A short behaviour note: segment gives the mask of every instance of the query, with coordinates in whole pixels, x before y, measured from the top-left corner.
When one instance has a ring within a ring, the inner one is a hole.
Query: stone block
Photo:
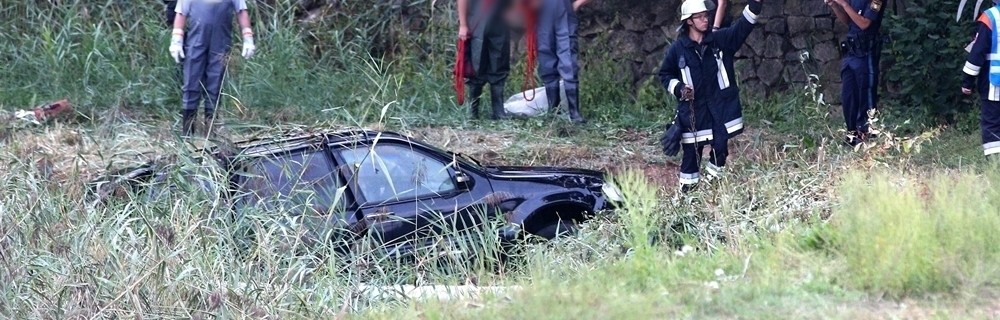
[[[787,26],[785,19],[780,17],[776,17],[770,19],[765,25],[765,31],[769,33],[779,34],[783,35],[786,34]]]
[[[784,62],[780,59],[764,59],[758,67],[756,73],[761,81],[770,88],[776,85],[781,78],[784,67]]]
[[[764,48],[763,56],[766,58],[780,58],[784,56],[787,42],[785,40],[781,35],[771,34],[767,36]]]
[[[813,17],[811,18],[800,16],[790,16],[787,20],[788,30],[788,34],[792,36],[796,36],[804,33],[813,32],[816,28]]]
[[[821,62],[825,62],[832,61],[836,60],[840,58],[840,54],[839,47],[835,46],[830,42],[822,42],[815,45],[810,55],[815,59]]]

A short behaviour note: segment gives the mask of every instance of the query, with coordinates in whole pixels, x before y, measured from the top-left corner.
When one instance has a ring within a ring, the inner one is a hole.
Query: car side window
[[[324,151],[315,151],[261,159],[249,167],[243,186],[243,199],[247,205],[261,205],[269,209],[281,208],[291,210],[297,213],[306,212],[312,214],[339,214],[345,212],[347,204],[344,192],[345,187],[338,175],[333,169],[332,160]]]
[[[344,160],[346,165],[350,166],[355,173],[355,178],[359,189],[369,203],[382,203],[388,201],[403,200],[447,193],[456,189],[455,185],[446,163],[420,152],[401,145],[387,144],[378,144],[373,147],[362,146],[343,149],[340,153]]]

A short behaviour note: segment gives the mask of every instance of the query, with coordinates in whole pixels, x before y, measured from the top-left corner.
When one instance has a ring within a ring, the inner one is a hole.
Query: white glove
[[[183,41],[183,30],[179,29],[173,29],[171,40],[169,48],[170,55],[174,58],[175,62],[180,63],[181,59],[185,58],[182,45]]]
[[[242,56],[246,59],[250,59],[253,55],[256,49],[253,38],[253,31],[249,28],[243,28],[242,31],[243,37],[243,41]]]

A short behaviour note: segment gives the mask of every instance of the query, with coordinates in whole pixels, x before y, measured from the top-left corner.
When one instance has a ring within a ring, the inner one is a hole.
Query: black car
[[[404,253],[441,239],[434,234],[457,234],[482,233],[484,225],[497,226],[496,234],[503,241],[515,241],[531,234],[550,239],[565,231],[571,232],[580,223],[603,211],[612,209],[622,196],[618,188],[608,181],[601,172],[579,169],[544,167],[485,166],[469,156],[446,151],[394,132],[363,130],[339,130],[283,135],[268,139],[256,139],[203,149],[205,159],[222,173],[224,184],[201,181],[202,188],[217,194],[237,213],[249,210],[262,210],[266,213],[283,212],[292,216],[301,215],[303,221],[321,221],[322,229],[343,230],[325,235],[349,239],[374,234],[382,245]],[[114,187],[128,185],[155,195],[154,189],[170,188],[167,180],[169,164],[150,163],[98,180],[105,183],[98,193],[105,194]],[[449,233],[442,230],[456,230],[460,232]],[[500,222],[486,225],[491,220]]]

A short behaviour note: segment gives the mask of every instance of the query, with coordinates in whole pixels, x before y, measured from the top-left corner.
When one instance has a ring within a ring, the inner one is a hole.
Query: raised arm
[[[718,7],[717,5],[715,17],[713,24],[713,30],[720,29],[726,14],[727,0],[719,0]]]

